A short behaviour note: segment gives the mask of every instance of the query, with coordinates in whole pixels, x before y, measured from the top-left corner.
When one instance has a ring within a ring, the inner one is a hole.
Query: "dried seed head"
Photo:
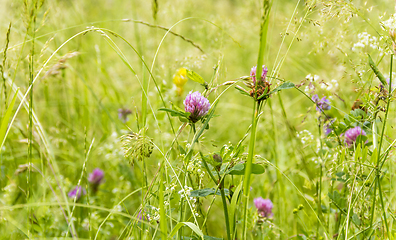
[[[138,133],[133,133],[125,135],[121,137],[122,145],[124,150],[124,154],[126,158],[130,159],[130,163],[133,164],[133,160],[136,159],[140,161],[141,161],[145,158],[149,157],[152,153],[154,146],[152,140],[147,135],[143,135],[142,130]]]

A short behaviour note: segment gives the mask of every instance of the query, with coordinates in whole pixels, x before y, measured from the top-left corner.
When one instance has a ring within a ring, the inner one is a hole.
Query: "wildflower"
[[[81,196],[82,195],[86,195],[86,193],[85,189],[80,186],[77,186],[71,190],[68,194],[69,199],[70,198],[74,198],[72,199],[76,198],[76,200],[79,200]]]
[[[330,134],[332,132],[332,128],[331,128],[330,124],[325,124],[324,127],[324,133],[326,136]]]
[[[357,139],[360,135],[365,136],[366,136],[366,134],[364,130],[361,127],[357,126],[358,127],[351,128],[346,131],[344,135],[345,135],[345,141],[348,147],[352,146],[356,141]]]
[[[177,88],[177,92],[180,97],[182,93],[183,92],[183,88],[187,81],[188,81],[187,74],[187,70],[184,68],[180,68],[173,77],[173,82],[176,86]]]
[[[124,123],[126,123],[128,120],[128,115],[133,113],[132,112],[130,109],[125,108],[121,108],[119,109],[118,110],[118,118]]]
[[[207,114],[210,108],[211,107],[208,99],[207,99],[198,92],[199,91],[192,93],[192,90],[187,96],[183,103],[185,107],[185,111],[190,113],[192,114],[188,117],[193,123],[197,122],[197,121]]]
[[[312,96],[312,101],[314,101],[316,105],[316,109],[317,111],[324,110],[329,110],[331,109],[330,102],[326,97],[323,97],[323,98],[319,100],[319,98],[317,94],[316,94]]]
[[[326,136],[330,134],[333,130],[332,124],[334,123],[335,119],[333,119],[331,120],[325,124],[323,125],[324,131],[324,133]]]
[[[140,210],[136,218],[137,220],[138,218],[139,222],[148,220],[146,216],[146,213],[142,210]]]
[[[264,199],[261,197],[257,198],[255,198],[254,201],[255,207],[257,208],[258,212],[261,217],[266,217],[264,218],[272,217],[273,215],[272,211],[273,205],[272,201],[269,199]]]
[[[256,66],[252,67],[250,74],[251,78],[252,78],[253,84],[249,84],[248,87],[250,87],[251,91],[249,92],[250,96],[254,98],[258,98],[264,94],[268,94],[270,90],[270,86],[271,84],[267,81],[265,80],[268,72],[268,68],[264,65],[262,67],[262,72],[260,80],[256,80],[256,76],[257,68]],[[259,101],[263,100],[269,97],[269,96],[259,99]]]
[[[89,174],[88,180],[92,185],[93,190],[95,193],[98,189],[98,186],[102,183],[104,175],[104,171],[99,168],[95,168],[92,173]]]
[[[90,183],[98,185],[101,184],[102,181],[104,176],[104,172],[99,168],[95,168],[91,174],[89,176],[88,180]]]
[[[256,78],[257,66],[255,66],[251,68],[250,77],[251,75],[254,85],[256,85]],[[266,75],[267,77],[268,69],[264,64],[262,67],[261,81],[265,81]]]

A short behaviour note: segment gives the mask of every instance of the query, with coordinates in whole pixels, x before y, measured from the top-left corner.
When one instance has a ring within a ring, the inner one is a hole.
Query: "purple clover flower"
[[[257,208],[258,212],[261,217],[265,217],[268,218],[273,216],[272,210],[273,206],[273,204],[271,200],[269,199],[264,199],[261,197],[257,197],[259,198],[255,198],[254,201],[255,207]]]
[[[256,78],[257,66],[255,66],[251,68],[250,77],[251,75],[254,85],[256,85]],[[262,67],[261,81],[264,81],[266,77],[268,72],[268,68],[264,65]]]
[[[192,114],[188,118],[194,123],[207,114],[211,106],[209,100],[207,99],[203,96],[197,91],[193,93],[192,90],[187,96],[183,103],[185,107],[185,111],[190,113]]]
[[[346,131],[344,135],[345,137],[345,141],[348,147],[350,147],[355,143],[357,138],[361,135],[366,136],[366,133],[361,127],[357,126],[358,127],[351,128]]]
[[[104,171],[99,168],[95,168],[92,173],[89,174],[88,180],[91,184],[96,185],[97,185],[101,184],[104,176]]]
[[[317,94],[316,94],[312,96],[312,101],[314,101],[316,105],[316,110],[319,111],[321,110],[319,109],[325,110],[329,110],[331,109],[330,102],[326,97],[324,97],[321,99],[320,100]]]
[[[74,198],[72,199],[76,198],[76,200],[79,200],[81,196],[82,195],[86,195],[86,190],[80,186],[77,186],[71,190],[68,194],[69,199],[70,198]]]

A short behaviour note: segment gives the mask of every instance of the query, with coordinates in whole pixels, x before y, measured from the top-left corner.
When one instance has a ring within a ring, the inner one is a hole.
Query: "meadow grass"
[[[107,0],[94,3],[90,1],[0,0],[0,138],[0,239],[347,239],[394,239],[395,199],[393,172],[395,138],[394,127],[395,121],[393,55],[396,50],[396,19],[394,1],[296,0],[237,1],[233,0],[203,1],[182,0],[166,1],[131,1]]]

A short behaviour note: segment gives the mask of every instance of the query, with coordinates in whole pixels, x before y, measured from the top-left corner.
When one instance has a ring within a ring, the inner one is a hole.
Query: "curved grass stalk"
[[[316,218],[319,222],[322,227],[327,238],[329,238],[329,235],[326,228],[325,227],[324,223],[323,223],[312,206],[309,202],[308,200],[300,190],[291,180],[288,176],[273,164],[268,160],[262,157],[261,158],[266,161],[266,163],[270,165],[282,174],[293,186],[298,192],[302,198],[303,198],[310,208],[314,214]]]
[[[96,240],[98,236],[99,232],[101,228],[114,212],[112,210],[104,219],[99,226],[94,238],[94,240]],[[134,194],[142,190],[142,188],[140,188],[130,193],[126,196],[120,201],[118,203],[116,206],[120,205],[122,203],[128,198]]]
[[[86,154],[85,161],[84,161],[81,174],[77,184],[77,187],[80,187],[83,176],[86,169],[86,164],[88,160],[89,154],[90,153],[95,140],[96,139],[93,139]],[[76,205],[75,204],[77,200],[78,195],[78,191],[77,189],[77,193],[73,200],[73,207],[69,215],[70,220],[71,219],[69,223],[68,228],[70,228],[72,223],[73,223],[73,215],[75,208]],[[81,191],[82,191],[82,188],[78,189]],[[68,234],[68,232],[67,231],[66,238]],[[82,196],[82,193],[79,194]]]

